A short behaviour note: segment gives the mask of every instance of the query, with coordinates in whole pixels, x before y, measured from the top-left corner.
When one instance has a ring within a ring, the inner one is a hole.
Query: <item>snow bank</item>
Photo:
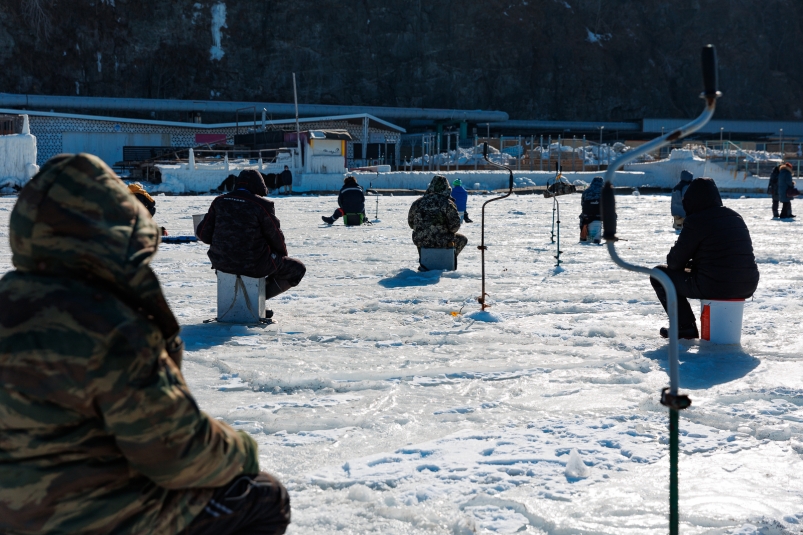
[[[0,190],[16,186],[21,187],[34,175],[38,172],[39,168],[36,164],[37,152],[36,137],[30,134],[27,115],[24,116],[23,133],[17,134],[0,136]]]
[[[720,190],[752,191],[761,192],[766,191],[767,180],[754,176],[746,171],[730,171],[710,161],[697,157],[692,149],[674,149],[668,159],[650,162],[628,164],[623,168],[628,171],[639,171],[645,174],[646,180],[645,185],[664,188],[671,188],[677,183],[682,170],[688,170],[695,177],[705,176],[714,179]],[[616,186],[632,184],[620,184],[617,179]]]

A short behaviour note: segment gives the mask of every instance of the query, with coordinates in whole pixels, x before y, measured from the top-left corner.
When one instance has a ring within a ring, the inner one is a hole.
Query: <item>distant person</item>
[[[795,183],[792,177],[792,166],[790,162],[785,162],[779,167],[778,184],[778,197],[782,207],[780,214],[781,219],[795,218],[796,216],[792,214],[791,201],[799,193],[795,187]]]
[[[773,218],[780,218],[779,207],[778,180],[780,169],[780,165],[776,165],[771,172],[768,183],[767,193],[771,195],[772,203],[772,212]]]
[[[284,170],[280,173],[278,181],[279,181],[280,185],[285,187],[285,194],[292,194],[292,188],[293,178],[292,173],[287,165],[285,165]]]
[[[425,194],[414,202],[408,211],[408,225],[413,231],[412,238],[419,251],[419,271],[427,271],[426,267],[420,264],[420,254],[421,248],[455,248],[455,268],[457,264],[457,257],[469,241],[465,236],[457,233],[460,227],[460,219],[457,208],[451,197],[451,190],[448,180],[443,176],[435,175],[427,189]]]
[[[267,174],[262,174],[264,182],[266,186],[269,193],[274,190],[276,190],[282,185],[278,181],[279,174],[273,173],[265,173]]]
[[[656,266],[672,279],[678,299],[679,338],[688,339],[700,338],[694,314],[686,298],[703,299],[746,299],[753,295],[759,281],[759,274],[748,229],[740,215],[732,209],[723,206],[719,191],[713,179],[700,177],[692,181],[683,199],[683,204],[686,216],[678,239],[667,255],[667,265]],[[649,279],[665,311],[667,306],[666,294],[663,287],[656,279]],[[660,336],[668,337],[668,329],[662,326]]]
[[[593,178],[592,183],[583,191],[581,199],[581,208],[582,212],[579,217],[580,219],[580,241],[584,242],[588,241],[589,225],[596,221],[601,221],[600,202],[603,183],[603,178],[598,176]],[[598,237],[594,243],[599,243]]]
[[[102,160],[89,154],[62,154],[50,159],[22,190],[10,217],[9,233],[14,269],[0,279],[0,372],[3,401],[0,410],[0,533],[167,534],[256,533],[283,533],[291,518],[288,492],[275,478],[259,470],[258,446],[252,437],[201,411],[181,373],[183,347],[177,323],[150,264],[159,249],[158,227],[126,186]]]
[[[338,197],[338,202],[339,208],[335,210],[331,217],[326,216],[322,216],[322,220],[326,223],[331,225],[339,218],[347,214],[361,214],[363,217],[363,222],[366,218],[365,209],[365,197],[363,188],[358,183],[354,176],[350,175],[344,178],[344,183],[340,190]]]
[[[266,277],[266,299],[270,299],[298,285],[307,271],[302,262],[288,256],[284,235],[280,228],[280,222],[275,215],[274,202],[264,198],[268,191],[259,172],[255,170],[244,170],[239,175],[233,192],[216,197],[205,216],[198,225],[196,235],[201,241],[210,245],[208,253],[213,268],[225,273],[255,278]],[[274,312],[267,310],[266,317],[271,318]]]
[[[462,187],[462,183],[460,179],[455,179],[452,184],[453,185],[451,196],[455,203],[462,222],[470,223],[472,222],[467,213],[467,206],[468,192]]]
[[[683,229],[684,219],[686,215],[683,205],[683,198],[687,190],[693,179],[693,174],[684,169],[680,174],[680,179],[673,189],[671,197],[671,214],[673,217],[673,226],[675,230],[679,230]]]
[[[233,191],[237,176],[232,174],[229,174],[214,191],[221,192],[228,192]]]
[[[140,182],[134,182],[128,185],[129,190],[145,207],[152,217],[156,211],[156,202],[148,193]]]

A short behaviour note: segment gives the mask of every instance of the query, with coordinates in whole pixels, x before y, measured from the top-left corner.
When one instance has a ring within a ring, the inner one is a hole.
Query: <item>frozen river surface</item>
[[[298,287],[270,302],[279,325],[263,328],[202,323],[215,315],[215,279],[203,244],[163,245],[153,264],[182,327],[186,345],[184,374],[203,410],[251,433],[260,445],[261,466],[281,478],[291,491],[294,521],[287,533],[433,533],[666,534],[668,503],[667,411],[658,402],[661,388],[667,384],[667,345],[657,334],[667,320],[646,278],[613,266],[604,247],[578,244],[579,195],[562,197],[563,272],[556,273],[550,236],[551,201],[535,196],[514,197],[488,205],[486,270],[491,315],[477,315],[480,286],[480,196],[469,198],[469,211],[476,222],[461,229],[470,240],[455,272],[419,272],[405,217],[413,197],[381,197],[377,224],[356,228],[322,226],[320,218],[336,208],[336,197],[274,198],[291,255],[305,262],[308,274]],[[800,534],[803,523],[803,377],[801,331],[803,288],[801,223],[771,221],[768,198],[725,199],[725,204],[741,213],[750,228],[762,279],[754,298],[746,303],[741,347],[681,341],[681,385],[694,404],[681,414],[680,503],[682,534]],[[628,260],[647,265],[662,263],[676,236],[671,227],[668,196],[618,196],[620,252]],[[213,197],[158,197],[156,219],[175,235],[192,234],[191,214],[205,212]],[[15,198],[0,198],[0,273],[11,269],[7,221]],[[373,198],[368,203],[370,219],[375,217]]]

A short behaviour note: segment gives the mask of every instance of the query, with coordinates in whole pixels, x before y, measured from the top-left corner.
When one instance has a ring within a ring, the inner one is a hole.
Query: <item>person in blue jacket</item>
[[[455,179],[452,184],[453,188],[452,189],[451,196],[456,205],[462,221],[468,223],[472,222],[467,213],[466,209],[468,194],[466,190],[462,186],[461,180]]]

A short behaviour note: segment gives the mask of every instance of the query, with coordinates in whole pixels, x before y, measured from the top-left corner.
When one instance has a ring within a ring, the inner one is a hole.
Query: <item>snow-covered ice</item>
[[[274,198],[291,253],[309,268],[302,284],[270,302],[279,324],[269,328],[202,323],[215,315],[215,278],[202,243],[163,245],[153,264],[182,327],[186,345],[184,373],[203,410],[252,434],[259,444],[261,467],[279,476],[291,491],[294,521],[287,533],[438,533],[663,534],[668,530],[668,413],[657,401],[667,381],[666,343],[657,335],[666,318],[646,278],[614,267],[603,246],[578,244],[579,195],[562,196],[562,271],[556,273],[550,234],[553,200],[535,196],[516,196],[488,205],[486,215],[486,288],[492,308],[481,314],[476,299],[480,292],[480,204],[489,197],[471,195],[467,208],[476,221],[461,228],[470,240],[455,272],[419,272],[405,217],[414,197],[382,197],[377,225],[360,227],[322,226],[319,218],[336,207],[336,196]],[[803,289],[801,222],[770,221],[769,198],[726,198],[725,203],[743,215],[752,235],[762,278],[754,299],[745,304],[742,346],[716,346],[703,342],[681,341],[681,385],[694,404],[681,414],[680,501],[681,529],[684,534],[738,534],[799,533],[803,515],[803,440],[802,303]],[[618,196],[620,251],[625,259],[648,265],[662,263],[677,234],[672,230],[668,195]],[[212,196],[157,197],[156,220],[175,235],[192,234],[192,214],[205,212]],[[0,197],[0,273],[11,269],[7,222],[15,197]],[[368,203],[369,220],[375,218],[373,202]]]

